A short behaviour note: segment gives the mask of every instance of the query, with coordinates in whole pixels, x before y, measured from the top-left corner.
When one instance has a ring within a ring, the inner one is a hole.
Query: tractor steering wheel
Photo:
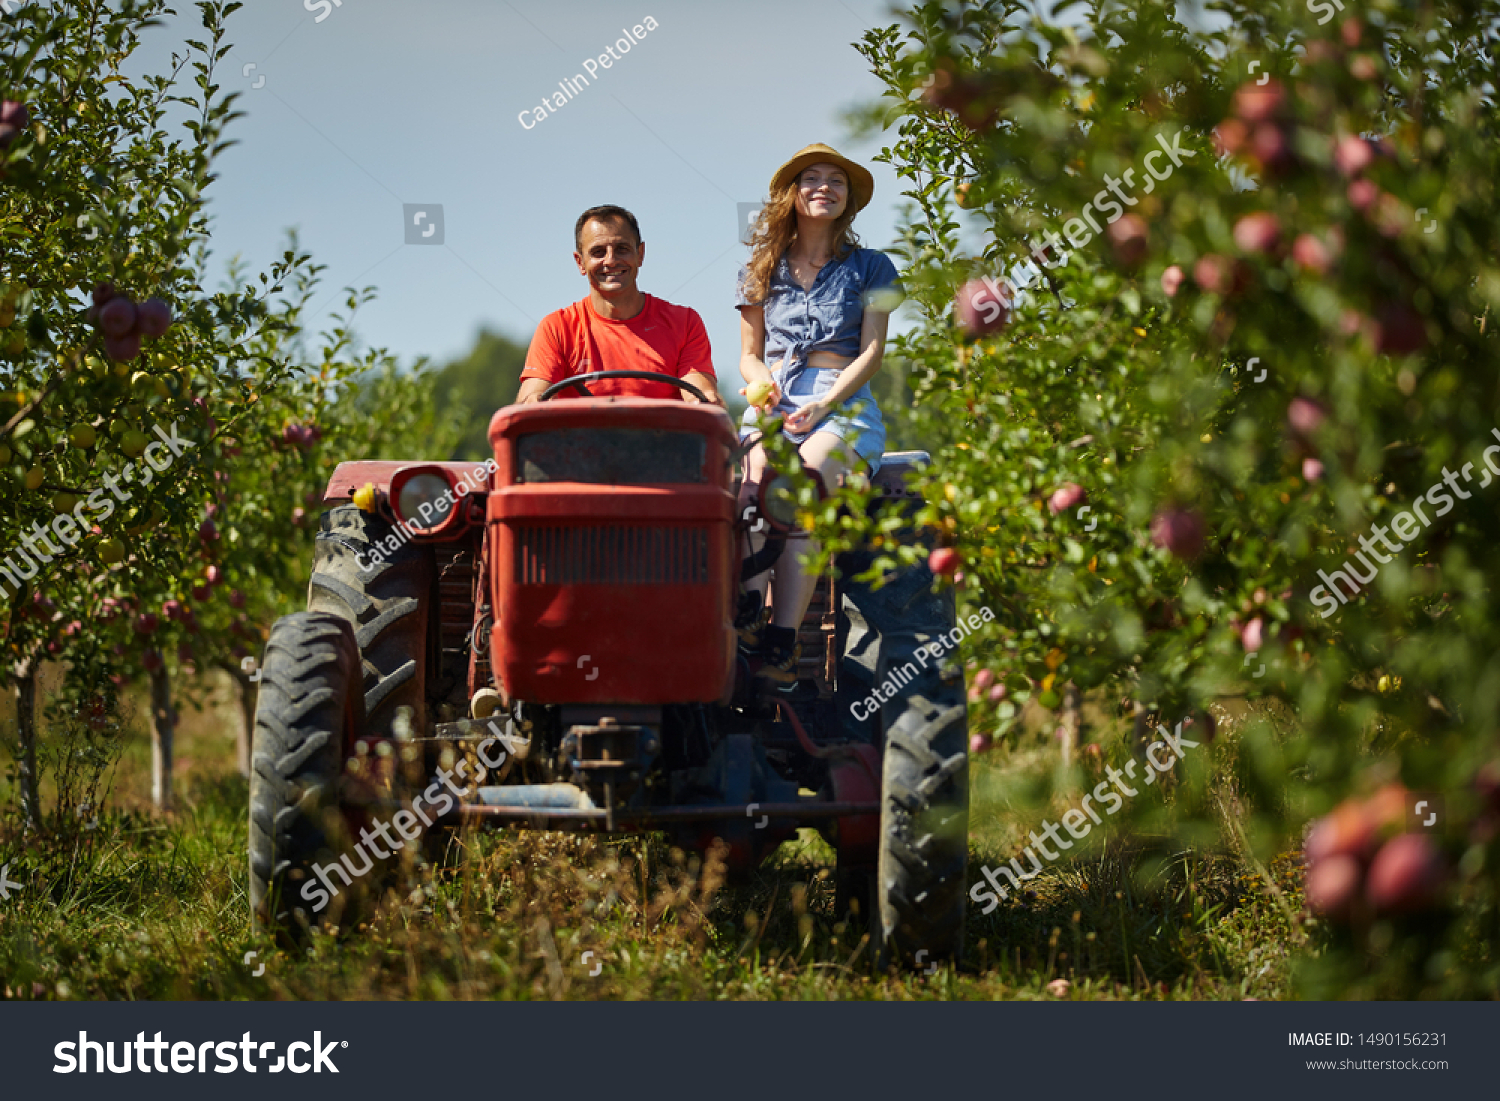
[[[540,396],[539,401],[547,401],[563,390],[575,387],[586,397],[593,397],[583,382],[611,378],[632,378],[672,384],[690,393],[701,402],[710,404],[704,394],[695,386],[679,378],[656,372],[636,370],[608,370],[584,373],[556,383],[546,389]]]

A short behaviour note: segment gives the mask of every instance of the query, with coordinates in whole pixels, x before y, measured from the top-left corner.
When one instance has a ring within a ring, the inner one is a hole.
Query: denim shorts
[[[882,415],[867,383],[809,432],[796,433],[781,429],[784,435],[799,447],[813,433],[828,432],[843,440],[858,458],[869,465],[872,473],[878,469],[885,446],[886,434]],[[774,413],[785,416],[820,398],[832,389],[844,368],[806,367],[794,375],[789,385],[785,387]],[[742,421],[741,441],[756,431],[757,412],[752,406],[747,410]],[[773,371],[779,385],[781,371]]]

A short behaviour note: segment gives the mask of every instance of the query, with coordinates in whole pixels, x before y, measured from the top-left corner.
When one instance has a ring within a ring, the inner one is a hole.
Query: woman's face
[[[842,214],[847,206],[849,195],[848,179],[843,169],[828,163],[818,163],[805,168],[798,178],[795,209],[799,216],[821,220],[835,220]]]

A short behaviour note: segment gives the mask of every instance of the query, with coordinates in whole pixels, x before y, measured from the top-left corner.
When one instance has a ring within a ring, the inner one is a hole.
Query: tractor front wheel
[[[360,656],[351,625],[339,616],[306,612],[283,617],[274,624],[266,647],[255,719],[249,798],[249,880],[253,930],[296,939],[310,927],[329,923],[332,915],[348,915],[352,903],[371,887],[346,874],[340,859],[352,849],[351,830],[340,805],[339,792],[344,756],[364,720],[364,704],[360,686]]]

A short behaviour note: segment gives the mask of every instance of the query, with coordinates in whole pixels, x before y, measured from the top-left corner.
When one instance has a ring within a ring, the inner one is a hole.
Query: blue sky
[[[737,242],[738,203],[759,201],[775,168],[808,142],[825,141],[872,168],[876,197],[855,225],[868,246],[889,246],[902,200],[894,173],[869,159],[879,143],[854,144],[840,120],[849,107],[876,98],[882,89],[852,45],[867,28],[896,21],[885,0],[766,0],[757,3],[663,0],[342,0],[253,0],[230,19],[232,49],[219,75],[224,88],[243,90],[238,121],[210,192],[214,259],[220,266],[234,255],[263,271],[283,248],[288,227],[327,270],[317,325],[326,324],[344,285],[375,284],[380,296],[356,320],[362,339],[410,361],[423,354],[440,362],[467,350],[482,325],[526,341],[542,316],[584,296],[587,289],[572,260],[571,228],[579,211],[609,201],[636,212],[647,243],[642,289],[698,310],[708,327],[720,376],[738,389],[738,317],[733,308],[734,278],[746,250]],[[658,25],[555,113],[525,130],[517,115],[532,108],[649,15]],[[202,32],[194,12],[149,33],[135,63],[160,72],[183,36]],[[442,204],[444,245],[405,244],[404,206]]]

